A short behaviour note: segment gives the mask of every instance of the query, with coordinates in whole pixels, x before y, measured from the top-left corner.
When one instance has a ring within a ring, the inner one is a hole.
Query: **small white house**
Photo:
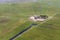
[[[34,15],[36,16],[32,16],[31,15],[30,20],[35,21],[44,21],[47,17],[48,16],[40,15],[42,16],[38,16]]]

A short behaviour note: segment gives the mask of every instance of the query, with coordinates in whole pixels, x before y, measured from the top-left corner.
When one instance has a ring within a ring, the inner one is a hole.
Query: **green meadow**
[[[53,18],[53,19],[46,22],[40,25],[40,24],[37,26],[32,27],[29,31],[25,32],[24,34],[17,38],[15,39],[18,40],[60,40],[60,21],[59,23],[60,17],[59,19],[60,15],[59,17],[60,14],[58,14],[54,17]]]
[[[45,14],[45,15],[48,15],[50,17],[53,16],[54,14],[58,14],[54,16],[51,20],[49,20],[48,21],[40,25],[41,22],[38,22],[37,24],[39,24],[38,26],[34,26],[29,30],[27,32],[24,33],[20,37],[16,38],[16,40],[60,40],[60,32],[59,31],[60,31],[60,22],[59,22],[60,18],[59,17],[60,17],[60,14],[59,14],[60,12],[59,12],[59,8],[53,5],[52,6],[47,6],[47,4],[40,4],[40,3],[21,3],[19,4],[19,3],[16,3],[16,4],[0,4],[0,40],[9,40],[9,39],[21,31],[27,28],[27,27],[29,27],[30,24],[34,23],[32,21],[29,21],[29,17],[33,15],[40,15],[43,14],[44,15]],[[36,23],[36,22],[35,23]]]

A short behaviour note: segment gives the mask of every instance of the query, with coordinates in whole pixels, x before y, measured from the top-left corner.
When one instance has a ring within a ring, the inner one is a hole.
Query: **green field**
[[[57,14],[53,19],[46,22],[41,25],[37,26],[38,27],[33,27],[33,28],[22,35],[19,37],[15,39],[17,40],[60,40],[60,21],[59,23],[60,18],[59,20],[60,15],[59,17],[60,14]]]
[[[18,4],[17,2],[16,4],[0,4],[0,21],[2,21],[2,22],[0,22],[0,40],[9,40],[12,37],[21,31],[27,28],[27,27],[29,27],[30,24],[34,22],[29,21],[29,17],[33,15],[41,15],[42,14],[48,15],[50,17],[53,16],[54,14],[58,14],[54,16],[51,20],[49,20],[42,24],[41,24],[41,22],[39,22],[37,24],[39,24],[38,26],[34,26],[29,31],[26,32],[24,34],[17,38],[16,38],[16,40],[60,40],[60,32],[59,31],[60,31],[60,18],[59,17],[60,17],[60,12],[59,11],[60,9],[57,7],[53,5],[50,6],[47,6],[47,4],[40,4],[40,3],[23,3],[23,4]],[[36,23],[36,22],[35,23]]]

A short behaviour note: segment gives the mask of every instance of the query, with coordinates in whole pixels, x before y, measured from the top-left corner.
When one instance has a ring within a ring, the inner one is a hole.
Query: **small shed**
[[[36,15],[35,16],[31,16],[30,19],[30,20],[35,21],[43,21],[47,19],[49,17],[46,15],[39,15],[41,16]]]

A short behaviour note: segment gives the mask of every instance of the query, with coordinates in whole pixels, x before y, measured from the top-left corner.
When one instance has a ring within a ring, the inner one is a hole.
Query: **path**
[[[12,40],[13,40],[22,34],[26,31],[30,29],[32,26],[37,25],[37,26],[40,25],[39,23],[38,25],[33,23],[29,26],[29,27],[24,30],[20,32],[16,35],[9,39]],[[42,24],[53,18],[56,14],[55,14],[43,22],[41,24]]]
[[[17,34],[11,38],[9,39],[12,40],[13,40],[17,37],[22,34],[26,31],[30,29],[32,26],[37,25],[37,24],[32,23],[29,27],[22,31]]]

